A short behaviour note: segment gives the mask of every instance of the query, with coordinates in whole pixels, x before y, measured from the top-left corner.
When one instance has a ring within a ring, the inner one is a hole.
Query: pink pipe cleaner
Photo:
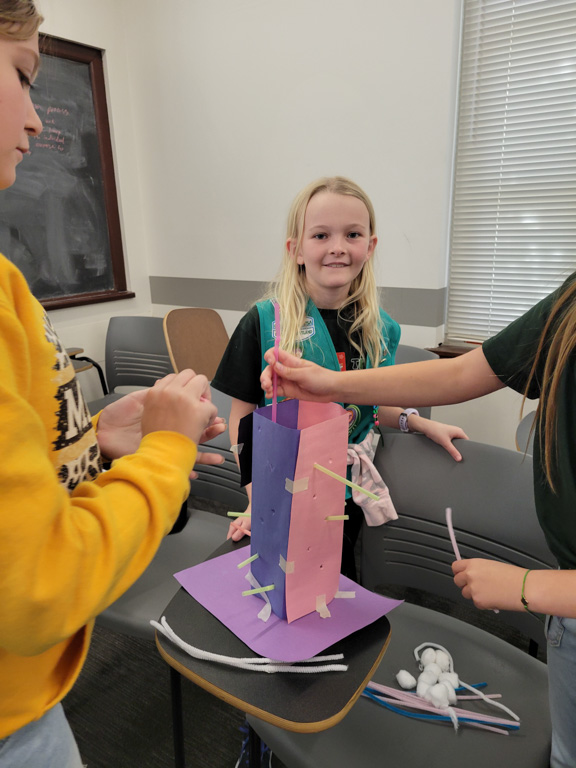
[[[456,540],[452,522],[452,508],[446,508],[446,521],[450,538],[454,552],[456,560],[462,559],[460,555],[459,549]]]
[[[274,350],[275,360],[278,361],[280,341],[280,308],[278,303],[274,302],[275,326],[274,337],[275,335]],[[272,420],[275,424],[277,420],[277,385],[278,377],[276,372],[274,369],[273,378],[273,389],[272,412]]]

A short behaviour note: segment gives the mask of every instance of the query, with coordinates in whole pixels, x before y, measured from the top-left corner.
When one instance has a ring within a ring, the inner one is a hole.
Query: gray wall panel
[[[242,281],[151,276],[150,281],[152,303],[175,306],[190,306],[209,307],[218,310],[246,311],[251,304],[262,296],[267,287],[266,283],[255,281]],[[381,303],[385,310],[402,325],[411,325],[425,327],[437,327],[443,324],[446,298],[446,289],[388,288],[381,290]]]

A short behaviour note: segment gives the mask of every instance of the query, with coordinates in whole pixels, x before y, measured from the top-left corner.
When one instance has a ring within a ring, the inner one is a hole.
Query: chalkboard
[[[133,293],[127,291],[103,72],[102,50],[43,35],[40,43],[41,67],[31,96],[43,125],[42,135],[30,138],[31,152],[18,167],[16,184],[2,193],[0,200],[0,252],[15,263],[25,275],[34,294],[46,308],[51,309],[133,297]]]

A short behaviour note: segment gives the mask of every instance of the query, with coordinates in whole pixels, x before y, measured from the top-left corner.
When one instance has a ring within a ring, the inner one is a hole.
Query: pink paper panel
[[[286,662],[295,662],[317,655],[336,642],[380,618],[402,602],[386,598],[366,590],[345,577],[340,575],[340,590],[354,590],[357,597],[350,599],[334,599],[330,606],[331,618],[323,619],[315,612],[289,623],[272,614],[266,623],[256,617],[262,606],[262,600],[254,596],[242,597],[241,592],[249,587],[245,577],[249,565],[239,570],[236,566],[248,557],[249,549],[242,546],[232,552],[175,574],[176,579],[195,599],[215,616],[258,655]]]
[[[339,416],[344,412],[349,418],[349,414],[338,403],[319,403],[299,400],[298,421],[297,425],[300,430],[322,423]]]
[[[343,514],[345,502],[345,485],[315,469],[313,465],[318,463],[345,478],[346,472],[348,433],[348,414],[337,404],[314,404],[301,402],[299,415],[305,412],[302,422],[310,424],[300,432],[300,443],[295,473],[296,484],[301,478],[308,478],[308,489],[293,494],[287,561],[293,564],[293,570],[286,575],[286,618],[290,622],[317,610],[318,601],[329,604],[338,588],[342,547],[343,521],[325,521],[326,516]],[[328,408],[305,408],[312,405],[328,405]],[[326,420],[320,420],[322,412],[329,414]]]

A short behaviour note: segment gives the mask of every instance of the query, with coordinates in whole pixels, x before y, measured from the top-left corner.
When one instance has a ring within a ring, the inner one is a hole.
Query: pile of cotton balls
[[[461,723],[507,735],[508,731],[519,729],[519,716],[500,702],[493,700],[500,697],[500,693],[487,696],[478,689],[483,683],[472,686],[461,680],[455,672],[451,655],[442,645],[426,641],[413,651],[421,672],[417,680],[407,670],[401,670],[396,676],[397,683],[409,693],[371,681],[364,690],[363,695],[396,712],[409,716],[441,722],[451,721],[456,731]],[[472,711],[455,707],[458,698],[481,700],[507,713],[512,720],[483,715]]]
[[[421,672],[417,680],[407,670],[400,670],[396,676],[397,681],[401,688],[408,690],[416,689],[417,695],[431,703],[435,708],[444,709],[455,704],[457,699],[455,689],[459,687],[460,683],[458,676],[452,669],[452,661],[450,655],[443,649],[437,649],[430,647],[426,647],[421,654],[419,661]],[[416,659],[419,648],[415,650]]]

